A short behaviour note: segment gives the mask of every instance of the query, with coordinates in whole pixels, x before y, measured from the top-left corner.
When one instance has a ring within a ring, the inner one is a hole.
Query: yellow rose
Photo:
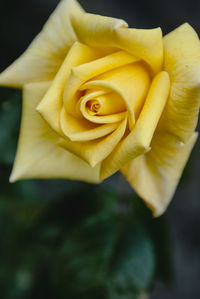
[[[131,185],[153,211],[155,216],[162,214],[172,198],[184,167],[197,138],[197,133],[194,132],[197,122],[200,99],[200,43],[197,35],[190,25],[184,24],[163,38],[160,28],[149,30],[132,29],[122,20],[85,13],[75,0],[62,0],[42,30],[22,56],[18,59],[0,75],[0,84],[23,89],[23,109],[21,129],[16,159],[10,181],[29,178],[68,178],[98,183],[120,169]]]

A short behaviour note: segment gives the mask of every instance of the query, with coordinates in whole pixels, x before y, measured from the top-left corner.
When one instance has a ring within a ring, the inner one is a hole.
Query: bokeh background
[[[106,298],[109,289],[110,298],[135,298],[133,294],[137,288],[144,299],[147,289],[152,291],[151,299],[200,299],[200,293],[200,169],[199,140],[194,149],[174,198],[167,211],[160,219],[152,220],[149,213],[120,174],[115,175],[99,186],[92,186],[84,183],[59,180],[49,181],[27,181],[9,185],[8,180],[16,148],[19,129],[21,108],[21,92],[8,89],[0,88],[0,261],[0,295],[1,299],[24,298],[78,298]],[[169,0],[165,1],[104,0],[98,1],[80,0],[81,5],[89,12],[121,18],[127,21],[131,27],[142,28],[151,28],[160,26],[165,34],[185,22],[189,22],[200,35],[200,1]],[[22,53],[40,30],[50,14],[58,4],[59,0],[0,0],[0,72],[4,69]],[[119,248],[114,246],[114,255],[109,262],[113,280],[107,284],[107,276],[108,268],[99,270],[99,263],[107,263],[107,254],[113,245],[109,245],[116,231],[124,229],[127,234],[123,233],[125,245]],[[133,264],[133,269],[127,269],[132,254],[139,258],[140,264]],[[123,280],[133,280],[133,288],[131,283],[123,282]],[[121,262],[115,266],[116,260]],[[126,224],[126,228],[120,228]],[[146,248],[143,252],[140,248]],[[106,291],[101,287],[103,284]],[[116,288],[120,285],[121,289]]]

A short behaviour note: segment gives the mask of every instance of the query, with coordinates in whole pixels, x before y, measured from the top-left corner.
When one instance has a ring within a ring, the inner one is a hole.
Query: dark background
[[[164,217],[167,219],[172,242],[172,248],[174,264],[174,276],[173,283],[167,286],[158,281],[154,287],[151,299],[199,299],[200,297],[200,200],[200,170],[199,140],[194,149],[191,157],[175,196]],[[143,28],[151,28],[160,26],[165,34],[185,22],[189,22],[200,35],[200,1],[196,0],[185,1],[177,0],[160,1],[156,0],[147,1],[109,0],[93,1],[91,0],[79,1],[86,11],[120,18],[126,20],[130,27]],[[1,40],[0,71],[5,68],[23,52],[37,33],[38,33],[52,11],[53,11],[59,0],[32,0],[17,1],[0,0],[0,42]],[[113,176],[115,177],[102,184],[106,186],[113,186],[119,180],[118,176]],[[130,193],[131,189],[125,181],[122,181],[120,188],[125,192]],[[2,168],[5,180],[8,180],[9,171]]]

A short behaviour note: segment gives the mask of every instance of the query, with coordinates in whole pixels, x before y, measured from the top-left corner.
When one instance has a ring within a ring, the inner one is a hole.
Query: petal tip
[[[10,67],[9,67],[6,69],[1,73],[0,74],[0,86],[10,87],[15,88],[21,88],[21,86],[18,82],[16,77],[12,75],[11,70],[10,72]]]
[[[20,181],[21,176],[17,173],[14,171],[12,171],[10,177],[9,176],[9,181],[10,183],[14,183],[18,181],[19,179]]]

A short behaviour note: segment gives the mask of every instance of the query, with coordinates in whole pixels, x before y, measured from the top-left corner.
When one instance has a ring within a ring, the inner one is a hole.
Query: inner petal
[[[98,115],[105,115],[113,113],[117,113],[121,112],[128,111],[129,127],[131,131],[135,123],[135,119],[137,119],[145,101],[146,97],[150,84],[150,76],[147,69],[143,64],[138,62],[139,63],[130,64],[110,71],[96,77],[81,86],[79,90],[92,90],[101,89],[107,91],[107,93],[99,96],[97,98],[105,103],[98,111]]]
[[[117,94],[113,92],[107,92],[106,94],[102,95],[99,96],[95,98],[95,101],[98,101],[99,104],[99,108],[97,113],[95,114],[102,115],[108,115],[116,113],[118,113],[126,111],[126,107],[124,102],[122,98]]]
[[[82,116],[83,117],[91,122],[96,123],[102,124],[118,122],[124,119],[127,114],[126,112],[126,108],[122,99],[117,95],[115,93],[109,92],[104,91],[104,90],[95,91],[91,90],[86,90],[84,96],[80,98],[79,102],[77,104],[77,108],[76,106],[77,113],[81,114]]]
[[[82,119],[78,119],[69,114],[67,114],[64,108],[64,106],[61,111],[60,122],[60,124],[64,139],[66,137],[73,141],[85,141],[94,140],[100,138],[109,134],[115,130],[119,125],[119,123],[107,123],[100,125],[90,122],[82,117]]]
[[[89,100],[86,104],[87,109],[90,114],[94,115],[99,114],[100,110],[102,109],[103,105],[102,101],[98,99],[92,99],[94,100]]]
[[[136,62],[138,63],[131,64],[124,66],[118,68],[107,72],[93,79],[96,80],[103,80],[117,84],[118,87],[122,90],[125,95],[127,95],[136,115],[139,111],[141,108],[142,103],[143,105],[143,101],[148,90],[150,81],[150,77],[146,68],[141,62]]]
[[[125,65],[138,61],[139,59],[123,51],[120,51],[113,53],[104,57],[97,59],[87,63],[84,63],[78,66],[72,68],[71,73],[66,83],[64,94],[63,96],[64,104],[66,111],[71,114],[76,115],[76,111],[74,110],[76,105],[76,99],[75,95],[80,86],[89,80],[99,75],[108,71],[119,67]]]

